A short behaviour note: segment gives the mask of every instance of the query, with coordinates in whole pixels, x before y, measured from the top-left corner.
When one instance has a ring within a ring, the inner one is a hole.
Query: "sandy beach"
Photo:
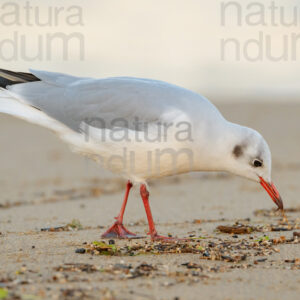
[[[135,241],[114,240],[115,253],[106,255],[98,251],[91,253],[89,248],[94,241],[102,242],[101,234],[112,223],[120,208],[126,181],[102,169],[93,162],[74,154],[51,132],[5,115],[0,115],[0,189],[0,299],[75,299],[177,299],[250,299],[299,299],[300,289],[300,246],[296,234],[300,232],[300,204],[299,199],[300,161],[299,157],[300,141],[300,104],[252,103],[244,104],[221,104],[217,106],[227,119],[257,129],[266,139],[270,146],[273,157],[273,180],[282,195],[289,223],[283,225],[281,216],[273,213],[274,204],[259,184],[227,174],[197,173],[168,178],[150,183],[152,211],[160,234],[194,238],[195,249],[181,253],[188,246],[179,246],[180,249],[162,250],[158,247],[147,252],[142,249],[153,246],[147,234],[146,217],[137,186],[132,190],[125,216],[125,223],[128,229],[146,237]],[[217,227],[221,225],[233,225],[237,222],[252,229],[247,234],[229,234],[220,232]],[[219,245],[227,245],[226,254],[219,256]],[[84,249],[85,254],[76,253],[76,249]],[[136,247],[136,252],[127,247]]]

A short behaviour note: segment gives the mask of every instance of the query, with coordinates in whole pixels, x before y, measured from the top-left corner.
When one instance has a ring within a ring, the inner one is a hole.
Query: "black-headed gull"
[[[18,73],[0,69],[0,112],[9,114],[52,130],[71,146],[74,151],[87,156],[99,162],[106,168],[127,178],[128,182],[122,208],[114,224],[101,237],[131,238],[136,236],[123,226],[123,217],[132,183],[139,183],[141,196],[145,207],[149,225],[149,233],[152,239],[167,239],[157,234],[149,205],[149,193],[147,187],[147,180],[192,171],[227,171],[260,183],[267,191],[280,210],[284,208],[280,195],[271,180],[271,153],[265,140],[256,130],[228,122],[210,101],[195,92],[164,82],[155,80],[125,77],[98,79],[73,77],[64,74],[33,70],[29,73]]]

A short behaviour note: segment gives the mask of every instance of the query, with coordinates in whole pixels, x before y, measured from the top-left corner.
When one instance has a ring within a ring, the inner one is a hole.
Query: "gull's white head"
[[[227,168],[227,171],[260,183],[265,189],[279,208],[283,208],[282,200],[277,190],[271,180],[271,166],[272,162],[271,157],[271,153],[268,145],[264,138],[256,131],[250,128],[239,126],[232,131],[234,132],[233,143],[230,147],[231,151],[229,157]]]
[[[252,129],[244,127],[241,127],[235,139],[234,138],[234,143],[231,147],[230,160],[229,171],[235,174],[249,179],[255,181],[259,182],[261,176],[265,180],[269,182],[271,181],[271,153],[268,145],[262,136],[256,131]]]

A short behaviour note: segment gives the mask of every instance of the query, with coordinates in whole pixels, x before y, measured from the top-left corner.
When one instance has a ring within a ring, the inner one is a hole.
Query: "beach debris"
[[[255,231],[255,228],[247,225],[237,224],[236,225],[230,226],[225,226],[221,225],[217,227],[218,230],[223,233],[236,234],[247,234],[251,233]]]
[[[269,224],[253,226],[248,225],[237,222],[233,225],[221,225],[216,228],[219,232],[231,234],[248,234],[256,232],[268,232],[291,231],[296,229],[300,229],[300,225],[299,222],[293,221],[289,222],[284,222],[280,221],[279,224]]]
[[[288,231],[292,229],[288,227],[271,227],[271,231]]]
[[[146,263],[142,263],[135,268],[130,270],[130,274],[131,278],[135,278],[145,276],[149,276],[152,272],[157,270],[157,268],[151,265]]]
[[[186,268],[191,269],[197,269],[203,271],[203,266],[199,264],[189,262],[187,263],[180,264],[183,266],[186,266]]]
[[[283,212],[282,211],[275,208],[271,208],[273,209],[263,209],[255,210],[254,213],[255,216],[262,216],[267,217],[282,216],[283,214]],[[300,207],[292,207],[290,208],[286,208],[284,209],[284,213],[293,213],[300,212]]]
[[[285,260],[286,263],[293,263],[299,265],[300,265],[300,258],[294,258],[296,259],[288,260],[290,259]]]
[[[291,265],[291,269],[293,270],[298,269],[296,270],[300,269],[300,258],[297,258],[293,259],[289,259],[285,260],[286,263],[290,263]]]
[[[135,267],[123,263],[119,263],[109,266],[105,268],[101,268],[91,264],[77,263],[67,263],[63,265],[53,268],[57,272],[53,280],[61,282],[65,282],[71,279],[63,273],[68,272],[78,272],[93,273],[98,272],[112,274],[116,275],[120,275],[119,279],[133,279],[139,277],[150,276],[153,272],[158,270],[156,266],[142,262],[144,263],[139,264]]]
[[[84,248],[77,248],[75,251],[75,253],[84,254],[86,251],[86,249]]]
[[[260,243],[264,241],[269,241],[270,240],[269,236],[263,235],[265,236],[260,237],[260,238],[255,240],[255,242],[259,242]]]
[[[74,231],[81,230],[84,228],[78,219],[73,219],[71,222],[63,226],[49,227],[41,228],[41,231],[46,232],[53,232],[70,231]]]
[[[65,227],[63,226],[58,226],[54,227],[49,227],[41,228],[42,233],[43,232],[47,232],[45,231],[50,232],[54,232],[65,231]]]
[[[86,250],[87,253],[90,253],[96,255],[109,255],[107,256],[119,255],[121,254],[120,249],[117,248],[115,244],[106,244],[106,242],[102,241],[95,241],[90,244],[86,245],[88,246]]]
[[[122,263],[118,263],[114,265],[113,265],[112,269],[114,270],[121,271],[128,271],[133,268],[132,267],[131,265],[127,265]]]
[[[13,281],[13,278],[11,277],[0,277],[0,288],[4,288],[8,285]]]
[[[267,258],[261,258],[256,260],[255,259],[254,264],[256,264],[267,261]]]
[[[65,263],[64,265],[60,266],[54,268],[55,271],[62,272],[80,272],[93,273],[99,271],[99,269],[95,266],[91,264],[79,263]]]
[[[65,289],[61,289],[61,292],[60,299],[94,299],[89,295],[89,291],[86,290],[81,288],[63,288]],[[111,297],[110,299],[112,299]]]
[[[78,219],[73,219],[71,222],[64,226],[68,228],[68,229],[70,228],[72,230],[82,230],[83,228],[82,224],[81,223]]]
[[[8,294],[8,290],[4,288],[0,288],[0,299],[3,300],[1,299],[6,299],[7,298],[9,293]]]
[[[296,237],[300,237],[300,232],[293,232],[293,236]]]
[[[202,222],[202,220],[200,219],[194,219],[193,223],[196,224],[201,224]]]
[[[110,245],[104,242],[94,242],[85,245],[86,252],[95,255],[124,256],[131,256],[151,254],[153,255],[172,254],[181,254],[183,253],[198,254],[200,259],[238,263],[246,261],[248,257],[255,256],[268,256],[275,252],[279,252],[279,250],[273,246],[280,244],[295,244],[300,243],[299,239],[294,236],[287,238],[284,236],[270,238],[267,234],[256,239],[234,239],[215,238],[213,241],[204,239],[186,241],[184,240],[179,240],[175,242],[161,242],[157,241],[153,242],[144,241],[128,241],[124,246],[123,242],[121,247],[117,244]],[[197,265],[187,265],[187,268],[197,268]],[[127,271],[130,267],[126,267]]]

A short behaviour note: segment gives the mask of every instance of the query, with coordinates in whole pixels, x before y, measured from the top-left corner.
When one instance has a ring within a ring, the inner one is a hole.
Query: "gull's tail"
[[[37,81],[41,81],[37,77],[32,74],[28,73],[14,72],[6,70],[0,69],[0,114],[2,113],[10,115],[26,121],[30,123],[38,125],[49,129],[59,135],[59,137],[69,143],[74,149],[78,145],[83,144],[83,140],[81,135],[45,113],[39,109],[16,98],[10,91],[6,89],[6,86],[16,84]]]
[[[0,87],[0,113],[3,113],[11,115],[29,122],[35,124],[51,129],[55,131],[59,130],[64,126],[55,120],[51,118],[41,111],[29,105],[20,102],[16,99],[12,97],[8,91]]]
[[[19,118],[34,124],[40,125],[46,127],[55,131],[60,131],[65,126],[48,116],[44,113],[38,109],[32,106],[25,103],[21,102],[12,95],[6,88],[7,86],[16,84],[37,81],[41,81],[37,77],[30,73],[16,72],[0,69],[0,113],[8,114]]]
[[[15,72],[3,69],[0,69],[0,87],[2,88],[6,88],[6,86],[21,83],[32,82],[36,81],[40,81],[41,80],[34,75],[30,73],[19,72]]]

